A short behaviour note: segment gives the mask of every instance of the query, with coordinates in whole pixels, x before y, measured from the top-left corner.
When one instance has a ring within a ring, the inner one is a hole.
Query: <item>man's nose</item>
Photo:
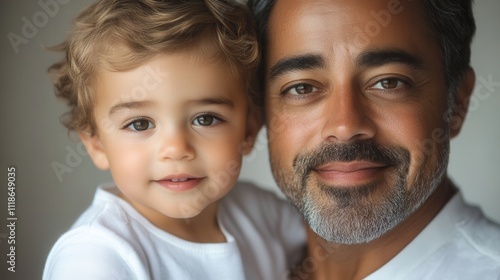
[[[376,130],[375,125],[372,121],[371,114],[370,101],[357,89],[352,85],[345,85],[337,87],[328,95],[324,112],[325,120],[322,129],[322,138],[328,141],[351,142],[361,140],[366,140],[374,137]]]

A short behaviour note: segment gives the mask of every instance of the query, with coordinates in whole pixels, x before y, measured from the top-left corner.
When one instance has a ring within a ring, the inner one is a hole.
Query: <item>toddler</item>
[[[259,55],[251,15],[242,4],[225,0],[101,0],[84,10],[77,18],[67,40],[58,47],[66,54],[65,59],[51,67],[57,96],[66,101],[70,109],[63,119],[65,126],[79,135],[95,165],[102,170],[110,170],[114,184],[98,186],[93,202],[67,233],[61,236],[52,249],[46,262],[43,279],[183,279],[280,279],[301,258],[306,235],[300,217],[290,205],[268,192],[244,183],[237,183],[243,156],[251,151],[255,137],[261,126],[259,113],[252,101],[252,82]]]

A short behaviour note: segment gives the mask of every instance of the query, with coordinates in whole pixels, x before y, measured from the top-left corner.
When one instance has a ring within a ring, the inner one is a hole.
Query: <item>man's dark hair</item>
[[[449,95],[453,97],[465,74],[470,67],[471,47],[472,39],[475,33],[476,27],[472,9],[473,0],[423,0],[427,18],[441,49],[442,57],[445,68]],[[259,75],[261,95],[263,94],[265,82],[265,68],[267,40],[267,32],[268,22],[271,10],[277,0],[249,0],[248,4],[254,14],[257,26],[257,32],[261,49],[263,54],[262,61],[259,71]],[[263,97],[259,101],[262,106],[263,103]]]

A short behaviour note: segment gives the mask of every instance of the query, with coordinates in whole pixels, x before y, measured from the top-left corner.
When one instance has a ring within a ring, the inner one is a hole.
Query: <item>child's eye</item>
[[[219,118],[213,115],[209,114],[202,114],[200,115],[196,116],[192,123],[193,124],[199,126],[209,126],[217,124],[221,122],[222,120]]]
[[[153,123],[150,121],[146,119],[136,119],[126,125],[126,129],[127,128],[133,131],[143,131],[154,128],[155,127]]]

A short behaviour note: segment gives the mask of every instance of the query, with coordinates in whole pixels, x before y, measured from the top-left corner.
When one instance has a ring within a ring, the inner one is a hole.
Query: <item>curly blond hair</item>
[[[90,131],[93,135],[97,129],[93,115],[93,104],[94,96],[92,87],[98,67],[105,67],[110,70],[121,71],[134,68],[160,54],[182,50],[199,48],[208,43],[214,44],[218,50],[218,57],[224,60],[243,80],[249,95],[254,95],[252,88],[255,69],[258,65],[259,55],[258,46],[251,14],[245,6],[230,0],[100,0],[84,10],[78,15],[66,41],[52,49],[65,52],[65,58],[48,69],[53,79],[56,96],[65,100],[70,108],[62,117],[61,122],[71,131]]]

